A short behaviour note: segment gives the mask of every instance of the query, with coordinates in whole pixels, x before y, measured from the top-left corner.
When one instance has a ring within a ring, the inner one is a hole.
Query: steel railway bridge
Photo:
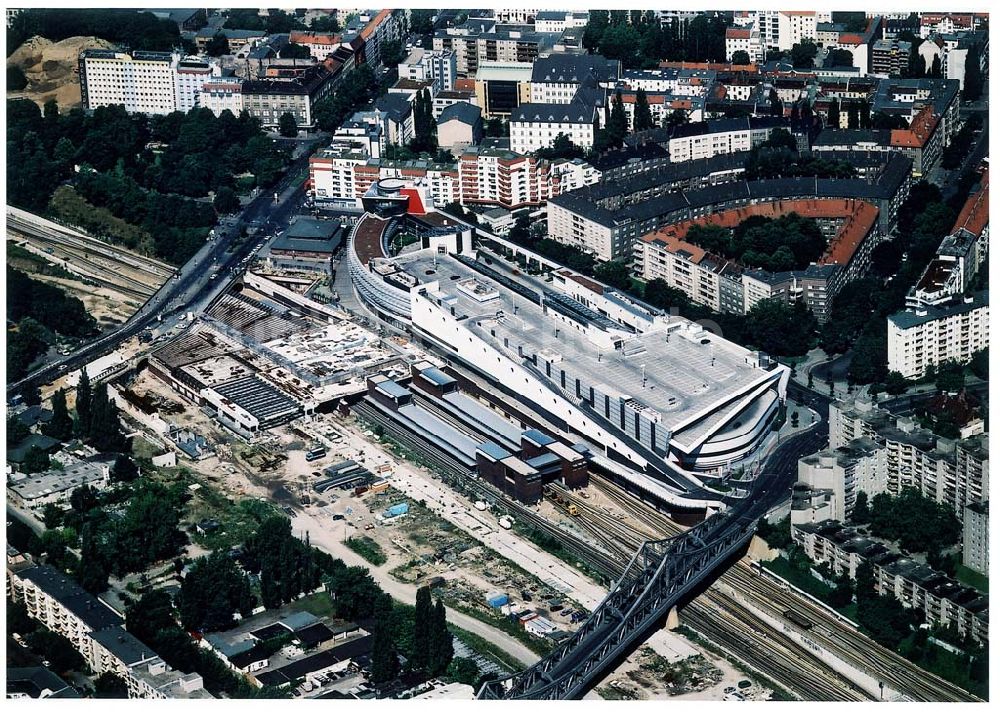
[[[614,662],[637,642],[648,637],[649,629],[660,621],[691,590],[710,579],[723,562],[748,542],[756,527],[754,511],[747,502],[740,502],[727,511],[715,515],[677,537],[644,543],[630,562],[622,576],[600,605],[572,636],[539,662],[518,674],[486,683],[478,693],[478,699],[578,699],[591,688]]]

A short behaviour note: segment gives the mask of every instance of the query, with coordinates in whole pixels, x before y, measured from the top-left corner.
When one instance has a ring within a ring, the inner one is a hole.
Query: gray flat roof
[[[922,314],[915,311],[905,311],[890,315],[888,319],[901,329],[910,329],[935,320],[964,313],[988,306],[988,289],[972,294],[967,302],[961,299],[948,304],[937,306],[921,307]]]
[[[100,630],[110,627],[119,627],[125,622],[121,616],[84,589],[75,581],[50,565],[37,565],[16,573],[20,578],[30,581],[49,596],[57,601],[79,619],[91,630]]]
[[[673,318],[665,331],[636,334],[619,329],[630,348],[607,352],[572,327],[561,326],[541,306],[500,283],[486,278],[452,257],[443,258],[427,250],[409,254],[401,266],[421,280],[428,280],[427,270],[432,270],[432,278],[439,281],[439,291],[454,298],[455,314],[468,317],[462,322],[480,337],[500,350],[516,354],[520,344],[526,356],[537,355],[539,369],[544,370],[544,361],[551,358],[555,369],[566,370],[568,384],[576,377],[609,395],[630,400],[637,409],[651,408],[661,415],[663,427],[672,431],[674,440],[684,447],[730,416],[729,408],[718,407],[746,394],[773,375],[750,362],[750,351],[720,338],[683,318]],[[484,281],[499,292],[499,301],[477,302],[455,287],[470,279]],[[512,304],[517,306],[517,316],[509,315]],[[498,319],[497,310],[502,310],[508,315]]]
[[[262,421],[285,414],[293,413],[299,411],[299,405],[290,397],[280,390],[259,378],[255,376],[248,376],[214,387],[215,391],[252,415]]]

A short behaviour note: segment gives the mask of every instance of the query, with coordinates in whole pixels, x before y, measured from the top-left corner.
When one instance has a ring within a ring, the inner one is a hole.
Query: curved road
[[[48,383],[109,353],[156,321],[157,317],[186,311],[188,306],[197,302],[219,285],[209,280],[210,266],[217,261],[219,265],[220,283],[231,277],[229,269],[256,249],[255,238],[250,238],[235,244],[234,230],[225,231],[221,223],[215,226],[217,232],[223,232],[216,239],[208,242],[184,265],[178,270],[178,277],[167,281],[152,297],[119,328],[83,346],[71,354],[39,368],[17,382],[7,384],[8,397],[25,386],[38,386]],[[284,178],[276,187],[263,191],[246,206],[240,215],[241,223],[275,224],[289,220],[303,194],[301,186],[295,184],[300,173],[308,165],[309,151],[289,164]],[[280,202],[275,204],[273,196],[276,191],[280,194]]]

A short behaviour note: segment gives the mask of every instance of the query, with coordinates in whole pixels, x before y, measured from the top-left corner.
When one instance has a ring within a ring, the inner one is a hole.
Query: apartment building
[[[636,264],[641,266],[641,276],[643,280],[661,279],[671,286],[682,290],[693,302],[707,306],[716,312],[744,314],[743,299],[742,270],[733,262],[711,254],[696,245],[686,242],[675,235],[655,232],[644,236],[636,244]]]
[[[761,300],[777,298],[787,302],[803,301],[822,324],[828,318],[831,302],[845,283],[866,273],[870,260],[871,249],[881,236],[878,226],[878,209],[869,202],[839,199],[815,200],[785,200],[761,202],[669,224],[637,240],[634,264],[636,272],[648,279],[655,275],[687,293],[695,301],[719,311],[745,313]],[[706,257],[704,251],[682,240],[693,226],[715,225],[731,231],[750,218],[774,219],[791,213],[814,220],[827,240],[827,249],[817,262],[800,270],[773,273],[758,269],[745,270],[718,257]],[[692,269],[695,264],[704,268]]]
[[[453,50],[429,51],[418,47],[413,49],[403,62],[398,65],[398,78],[422,82],[433,82],[432,95],[436,95],[443,91],[454,91],[457,74],[457,58]]]
[[[125,678],[130,697],[153,699],[180,698],[213,698],[204,688],[201,676],[195,673],[186,675],[170,668],[152,651],[124,629],[124,619],[106,604],[84,590],[72,579],[50,565],[36,565],[20,556],[12,558],[8,550],[8,594],[11,599],[24,605],[29,615],[50,630],[66,638],[87,662],[95,674],[111,672]]]
[[[809,11],[785,11],[767,10],[756,13],[757,29],[762,38],[765,48],[783,51],[790,51],[793,45],[798,44],[806,40],[815,40],[817,27],[817,12]]]
[[[399,41],[402,35],[402,24],[404,17],[403,10],[383,9],[373,13],[365,12],[360,14],[345,26],[341,34],[341,41],[343,45],[352,49],[358,58],[358,63],[366,63],[376,70],[381,64],[381,53],[384,43],[392,41]]]
[[[338,34],[320,33],[308,31],[294,30],[289,33],[289,42],[307,47],[314,60],[321,62],[343,45],[343,37]]]
[[[927,306],[944,304],[970,289],[976,276],[987,257],[989,229],[989,175],[987,170],[981,174],[979,187],[966,201],[950,234],[943,239],[934,258],[928,264],[923,273],[907,296],[906,307],[912,309]]]
[[[988,22],[989,13],[921,13],[919,29],[919,35],[922,39],[926,39],[935,34],[949,34],[964,30],[978,30]]]
[[[949,577],[888,548],[883,544],[864,536],[856,530],[834,521],[815,522],[792,525],[792,538],[794,543],[802,547],[813,562],[829,564],[835,576],[846,575],[855,580],[858,568],[863,561],[870,562],[874,569],[877,593],[895,598],[906,607],[919,611],[928,624],[944,627],[955,626],[959,632],[984,645],[988,639],[988,598],[974,589],[962,585]]]
[[[543,10],[536,13],[534,19],[534,29],[538,32],[560,33],[569,28],[581,28],[586,26],[589,18],[589,12],[585,11],[574,12],[557,10]]]
[[[773,128],[788,128],[788,121],[781,117],[751,117],[738,119],[719,119],[690,123],[676,127],[668,143],[672,163],[711,158],[718,155],[749,151],[768,140]]]
[[[427,161],[389,161],[372,158],[361,141],[338,136],[330,147],[319,152],[310,159],[310,180],[314,199],[348,207],[360,206],[360,199],[375,181],[385,178],[401,178],[422,181],[437,206],[455,202],[470,206],[494,206],[510,210],[540,206],[563,189],[563,185],[573,181],[565,161],[555,163],[530,156],[519,155],[510,151],[485,147],[471,147],[464,151],[455,164],[440,164]]]
[[[526,154],[551,146],[558,134],[565,134],[573,144],[588,149],[594,144],[595,123],[600,119],[598,108],[601,104],[600,100],[579,98],[580,92],[578,92],[578,99],[569,104],[526,104],[519,107],[510,115],[510,147],[515,153]]]
[[[970,504],[966,507],[963,530],[963,544],[962,548],[963,564],[969,568],[988,576],[989,572],[989,524],[988,501]]]
[[[908,67],[911,43],[903,40],[895,39],[879,39],[874,41],[871,47],[871,74],[882,78],[899,77]]]
[[[988,293],[984,290],[942,304],[919,306],[914,309],[896,313],[888,317],[888,368],[912,379],[922,377],[928,366],[936,366],[944,361],[969,362],[973,354],[989,345],[989,314]]]
[[[735,53],[740,51],[747,52],[751,62],[763,62],[765,57],[764,45],[759,31],[753,27],[732,27],[726,29],[725,40],[725,51],[727,60],[732,61]]]
[[[288,112],[294,117],[299,128],[311,128],[315,126],[314,109],[316,104],[331,94],[343,71],[331,72],[324,63],[311,66],[295,76],[287,78],[269,78],[244,81],[241,91],[244,109],[252,116],[260,120],[264,127],[276,127],[282,115]]]
[[[989,475],[988,435],[970,435],[958,441],[936,436],[931,432],[918,426],[911,418],[893,416],[863,396],[851,402],[837,401],[830,405],[830,449],[849,447],[856,439],[874,441],[884,452],[884,475],[880,474],[877,479],[885,483],[880,491],[896,496],[906,487],[916,488],[925,496],[948,505],[962,519],[967,505],[988,499]]]
[[[554,54],[537,59],[531,67],[530,82],[530,102],[538,104],[570,104],[582,86],[594,87],[604,84],[612,86],[621,76],[621,64],[616,60],[608,60],[598,55],[571,55]]]
[[[830,448],[799,459],[797,484],[794,489],[791,510],[791,524],[828,520],[843,521],[852,517],[858,494],[862,492],[870,497],[886,491],[886,451],[870,438],[857,438],[838,448]]]
[[[210,109],[216,116],[220,116],[223,111],[230,111],[234,116],[238,116],[244,109],[243,96],[243,79],[236,77],[215,77],[203,84],[199,99],[200,106]]]
[[[123,105],[128,113],[139,113],[165,115],[177,110],[177,96],[176,68],[182,56],[166,52],[137,51],[130,54],[111,50],[88,49],[81,53],[79,60],[79,70],[82,103],[85,109],[91,110],[100,106]]]

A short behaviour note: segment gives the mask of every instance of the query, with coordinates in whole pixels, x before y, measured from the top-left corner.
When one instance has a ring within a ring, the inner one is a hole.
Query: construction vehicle
[[[543,490],[544,495],[549,497],[560,507],[566,511],[569,515],[574,517],[579,516],[579,511],[576,505],[571,503],[568,499],[563,497],[558,491],[553,488],[546,486]]]

